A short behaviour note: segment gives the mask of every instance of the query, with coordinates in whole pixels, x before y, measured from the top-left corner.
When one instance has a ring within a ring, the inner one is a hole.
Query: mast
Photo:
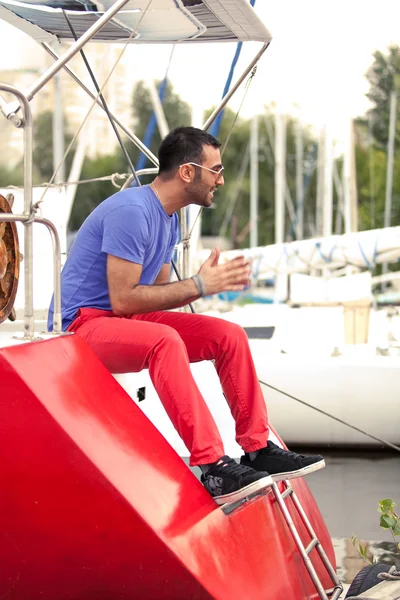
[[[53,82],[54,82],[53,93],[54,91],[53,101],[54,109],[52,122],[53,142],[53,171],[57,172],[54,181],[56,183],[65,182],[65,177],[64,146],[64,123],[63,112],[62,91],[61,74],[57,73],[54,77]]]
[[[297,215],[296,224],[296,239],[299,240],[303,239],[304,235],[304,196],[303,173],[303,156],[304,152],[303,135],[302,128],[299,120],[296,127],[296,217]]]
[[[254,115],[251,122],[250,154],[250,235],[250,247],[258,247],[258,190],[259,185],[258,176],[258,115]]]
[[[395,143],[396,113],[397,96],[395,91],[392,90],[390,97],[390,110],[389,133],[387,149],[387,164],[386,183],[385,204],[384,223],[384,227],[389,227],[391,223],[392,192],[393,182],[394,151]]]
[[[352,119],[351,123],[350,138],[350,163],[351,167],[350,178],[351,206],[352,231],[357,233],[358,229],[358,199],[356,179],[356,165],[355,142],[355,134],[354,123]]]
[[[277,112],[275,115],[275,243],[283,243],[285,235],[285,176],[286,154],[286,117],[281,113]]]
[[[146,86],[150,94],[152,106],[160,134],[161,139],[167,136],[169,132],[169,127],[165,115],[161,100],[156,86],[154,80],[150,79],[146,84]]]
[[[332,234],[333,196],[333,146],[331,133],[326,126],[325,130],[323,176],[324,174],[323,185],[322,223],[322,236],[328,236]]]
[[[187,253],[186,266],[182,258],[182,264],[188,271],[187,276],[191,275],[194,271],[195,258],[200,246],[202,217],[202,209],[196,205],[190,204],[186,208],[186,215],[187,229],[186,234],[190,236],[190,243],[187,247]],[[197,99],[192,105],[191,120],[192,127],[202,128],[204,113],[204,108],[201,100]],[[182,227],[181,228],[182,235],[183,234]]]
[[[322,220],[323,202],[324,180],[324,174],[323,167],[324,159],[325,137],[325,128],[321,128],[320,132],[318,144],[317,165],[317,183],[316,204],[315,227],[317,236],[322,235]]]
[[[343,172],[343,187],[344,209],[344,233],[351,233],[354,229],[354,225],[352,222],[352,168],[352,147],[353,137],[352,132],[353,124],[352,119],[350,119],[344,149]]]
[[[393,181],[394,152],[395,148],[396,111],[397,98],[396,91],[392,89],[390,96],[390,108],[389,131],[387,150],[387,167],[386,180],[385,203],[384,223],[384,227],[389,227],[391,223],[392,195]],[[383,274],[388,273],[388,263],[384,263],[382,270]],[[386,290],[386,285],[382,285],[382,291]]]
[[[334,162],[333,167],[333,179],[337,195],[338,201],[336,212],[335,229],[335,234],[342,234],[342,224],[344,208],[344,198],[343,183],[338,172],[336,162]]]
[[[77,182],[79,181],[88,146],[89,138],[88,124],[86,124],[81,131],[77,144],[68,178],[68,183]],[[68,223],[70,218],[76,194],[78,184],[76,183],[73,185],[69,185],[66,190],[65,204],[66,208],[66,223]]]

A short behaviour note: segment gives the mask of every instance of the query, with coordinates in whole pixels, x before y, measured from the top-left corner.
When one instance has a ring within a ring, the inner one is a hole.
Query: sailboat
[[[26,93],[6,84],[0,84],[0,93],[9,92],[16,101],[9,104],[0,96],[0,111],[24,133],[25,188],[21,197],[1,196],[0,327],[0,478],[1,482],[0,519],[0,596],[11,600],[68,598],[180,600],[205,599],[336,600],[343,590],[336,574],[332,543],[318,508],[304,480],[274,484],[242,502],[219,507],[183,462],[174,447],[135,402],[144,398],[146,373],[127,375],[138,396],[126,392],[79,337],[61,332],[60,271],[62,245],[57,227],[44,213],[39,216],[32,192],[32,117],[29,102],[60,69],[66,68],[70,59],[91,40],[100,41],[178,43],[253,40],[263,45],[232,91],[237,88],[267,48],[271,35],[245,0],[152,0],[120,0],[102,3],[63,1],[28,2],[0,0],[0,17],[33,37],[55,58],[55,62]],[[50,275],[45,260],[41,269],[34,270],[33,227],[43,237],[47,228],[53,244],[54,334],[42,332],[33,307],[37,289],[43,290]],[[13,311],[19,277],[21,256],[15,223],[23,224],[24,317]],[[61,39],[73,43],[59,58],[48,44]],[[130,138],[154,161],[150,151],[125,127]],[[76,40],[66,24],[66,14],[78,35]],[[274,440],[283,445],[277,432],[273,431]]]
[[[400,373],[400,314],[397,307],[375,308],[372,293],[374,279],[366,265],[374,263],[397,262],[400,256],[400,227],[381,229],[248,249],[240,252],[252,259],[257,269],[255,279],[261,281],[273,277],[280,281],[276,291],[276,302],[268,305],[254,303],[234,307],[221,313],[220,317],[241,325],[247,331],[254,361],[268,406],[271,420],[289,445],[313,446],[393,448],[400,445],[400,435],[396,425],[400,417],[398,398],[398,384]],[[345,271],[349,264],[357,267],[360,272],[350,275],[336,276],[335,272]],[[237,251],[222,252],[222,260],[235,256]],[[325,270],[325,275],[313,276],[309,272]]]
[[[350,149],[345,154],[343,213],[345,233],[332,235],[332,155],[326,162],[324,169],[323,202],[319,200],[323,225],[320,237],[284,242],[285,188],[285,142],[278,114],[275,133],[275,238],[279,242],[261,247],[257,242],[258,179],[251,177],[253,201],[250,205],[250,221],[254,230],[249,248],[221,252],[222,262],[243,254],[252,261],[254,287],[243,295],[243,300],[252,301],[246,305],[225,307],[220,316],[245,328],[249,336],[252,353],[272,420],[289,445],[363,448],[370,446],[400,450],[400,435],[396,424],[399,420],[398,385],[400,374],[400,311],[398,307],[381,308],[376,306],[373,290],[380,283],[398,280],[399,273],[395,272],[373,277],[371,273],[377,265],[396,264],[400,259],[400,226],[358,232],[354,215],[356,202],[351,196],[355,178]],[[222,304],[210,300],[198,309],[217,314]],[[257,132],[252,129],[250,147],[255,146],[250,163],[258,161]],[[207,256],[207,249],[199,252],[193,270],[200,266]],[[275,281],[274,289],[262,287],[266,281]],[[261,303],[263,295],[270,303]]]

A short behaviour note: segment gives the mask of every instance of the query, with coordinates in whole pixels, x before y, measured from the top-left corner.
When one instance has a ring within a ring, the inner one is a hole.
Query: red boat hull
[[[180,458],[80,338],[76,336],[63,336],[50,340],[0,349],[0,597],[9,600],[88,600],[145,599],[292,600],[318,598],[317,594],[271,491],[225,515]],[[334,565],[334,554],[328,532],[314,500],[304,480],[295,480],[293,486],[330,560]],[[331,587],[331,581],[314,549],[311,556],[326,589]],[[304,526],[299,520],[289,497],[287,502],[304,543],[309,542]]]

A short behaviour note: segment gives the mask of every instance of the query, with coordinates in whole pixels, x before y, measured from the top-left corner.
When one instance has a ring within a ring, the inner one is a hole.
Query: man
[[[301,476],[324,466],[322,456],[306,457],[283,450],[268,440],[268,424],[266,406],[256,374],[245,332],[238,326],[218,318],[172,311],[203,296],[230,290],[241,290],[249,283],[250,264],[243,256],[219,265],[219,250],[215,248],[195,276],[182,281],[169,283],[171,257],[178,237],[178,210],[190,204],[211,207],[215,191],[224,183],[219,142],[207,133],[193,127],[178,127],[164,139],[159,150],[159,174],[151,185],[127,189],[117,193],[100,204],[85,221],[77,235],[62,273],[63,327],[81,336],[112,373],[136,372],[148,367],[153,383],[168,415],[190,452],[190,464],[201,467],[203,484],[219,503],[238,500],[274,481]],[[223,444],[215,423],[191,373],[189,362],[214,360],[224,393],[236,424],[236,440],[245,452],[239,464],[224,454]],[[52,306],[49,315],[49,329],[52,329]]]

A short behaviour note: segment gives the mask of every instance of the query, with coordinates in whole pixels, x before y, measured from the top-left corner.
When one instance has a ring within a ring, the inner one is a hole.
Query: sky
[[[331,129],[334,138],[342,140],[350,118],[364,114],[370,105],[365,95],[369,88],[365,74],[373,59],[373,52],[377,49],[385,53],[390,44],[400,44],[400,0],[321,0],[256,0],[255,10],[273,36],[271,44],[259,63],[257,74],[249,89],[241,113],[245,118],[262,111],[265,105],[275,104],[280,110],[297,115],[304,122],[319,127],[325,125]],[[217,103],[221,95],[235,49],[233,44],[194,45],[176,46],[169,69],[169,77],[177,92],[199,112]],[[131,46],[129,50],[132,77],[138,79],[150,77],[162,79],[169,63],[170,46]],[[27,62],[29,53],[18,50],[21,46],[17,43],[19,34],[11,26],[0,23],[0,68],[14,68]],[[235,78],[240,74],[259,48],[261,44],[249,43],[243,46],[241,57],[235,72]],[[239,91],[231,108],[237,109],[243,97],[243,91]]]

